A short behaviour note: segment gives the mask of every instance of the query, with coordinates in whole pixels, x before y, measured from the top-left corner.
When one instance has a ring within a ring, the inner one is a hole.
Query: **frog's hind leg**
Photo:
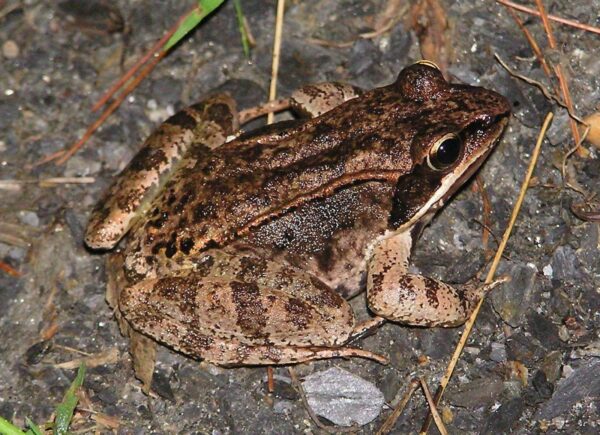
[[[317,284],[313,289],[304,289],[297,292],[273,289],[256,282],[249,282],[205,276],[197,272],[143,281],[123,290],[120,301],[120,309],[133,328],[187,355],[223,365],[256,365],[285,364],[336,357],[363,357],[385,363],[386,359],[370,352],[344,346],[353,330],[354,320],[352,311],[347,302],[333,292]],[[332,292],[319,300],[317,292]]]
[[[290,101],[292,109],[298,114],[304,117],[313,118],[331,110],[344,102],[360,96],[363,92],[360,88],[347,84],[335,82],[322,82],[324,83],[310,84],[302,87],[293,92]]]
[[[240,112],[240,123],[243,124],[271,112],[279,112],[290,108],[298,115],[303,118],[314,118],[336,107],[344,102],[357,97],[363,93],[362,89],[348,84],[333,82],[323,82],[303,86],[292,93],[291,97],[283,99],[268,102],[262,105],[249,108]]]
[[[209,98],[177,113],[168,119],[150,135],[136,155],[105,193],[103,198],[94,209],[86,230],[85,242],[92,249],[112,249],[133,224],[135,219],[160,191],[161,187],[182,161],[188,151],[201,146],[213,149],[225,142],[227,137],[237,130],[238,124],[234,101],[226,95],[220,94]]]
[[[457,288],[436,279],[408,272],[408,262],[413,239],[409,233],[402,233],[382,241],[374,250],[370,261],[367,282],[367,298],[370,309],[377,314],[393,321],[416,326],[458,326],[466,321],[483,295],[496,284],[483,286],[472,284],[463,285]]]

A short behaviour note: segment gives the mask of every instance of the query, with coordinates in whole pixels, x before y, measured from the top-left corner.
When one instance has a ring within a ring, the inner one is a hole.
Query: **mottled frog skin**
[[[432,278],[409,273],[408,266],[413,243],[436,211],[479,167],[500,137],[509,116],[509,105],[502,95],[482,88],[447,83],[440,72],[426,61],[405,68],[393,84],[365,92],[350,86],[331,83],[307,86],[292,95],[293,108],[313,118],[281,123],[226,140],[239,131],[235,102],[225,95],[214,96],[171,117],[151,135],[137,155],[109,189],[92,214],[86,233],[86,244],[93,249],[111,249],[124,237],[118,311],[133,329],[190,356],[221,364],[284,364],[340,356],[380,357],[346,344],[366,327],[357,324],[346,298],[366,289],[369,306],[376,315],[400,323],[423,326],[454,326],[463,323],[483,294],[474,284],[456,288]]]

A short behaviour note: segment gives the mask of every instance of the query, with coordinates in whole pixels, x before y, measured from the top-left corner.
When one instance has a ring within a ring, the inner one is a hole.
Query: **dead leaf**
[[[119,429],[120,425],[120,418],[101,413],[97,413],[92,415],[92,419],[97,423],[107,428],[114,429],[114,430]]]

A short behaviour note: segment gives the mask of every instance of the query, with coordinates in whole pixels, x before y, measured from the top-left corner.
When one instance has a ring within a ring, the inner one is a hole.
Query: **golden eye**
[[[462,149],[462,141],[459,136],[453,133],[449,133],[442,137],[433,145],[427,157],[427,163],[430,168],[436,171],[441,171],[452,165],[460,158]]]

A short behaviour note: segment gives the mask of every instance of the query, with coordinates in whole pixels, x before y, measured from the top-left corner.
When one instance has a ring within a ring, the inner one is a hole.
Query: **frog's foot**
[[[455,287],[438,280],[417,274],[408,273],[408,259],[412,242],[410,234],[402,233],[384,241],[374,249],[370,263],[367,284],[367,296],[369,307],[373,312],[390,320],[416,326],[437,326],[448,327],[462,325],[470,316],[479,301],[485,293],[503,281],[498,281],[485,285],[473,281],[464,285]]]
[[[143,281],[123,290],[120,300],[120,309],[132,328],[187,355],[223,365],[256,365],[285,364],[336,357],[359,357],[368,358],[384,363],[385,358],[370,352],[344,346],[353,330],[354,318],[351,309],[346,301],[321,284],[313,284],[315,288],[295,289],[295,293],[265,287],[259,284],[206,276],[195,271],[185,276],[174,276]],[[327,298],[314,299],[315,291],[333,293]],[[330,307],[324,307],[323,300],[330,301]]]

